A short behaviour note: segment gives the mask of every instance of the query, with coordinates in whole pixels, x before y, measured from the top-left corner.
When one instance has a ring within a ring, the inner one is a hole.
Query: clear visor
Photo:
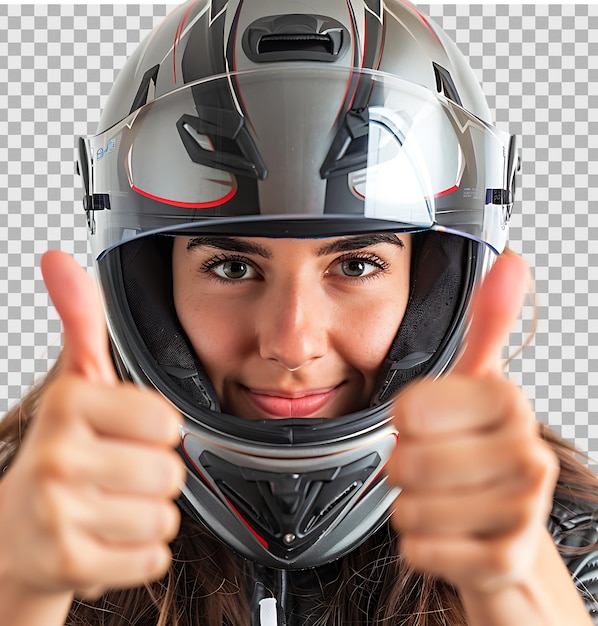
[[[210,228],[233,234],[286,236],[339,234],[345,231],[434,229],[457,233],[485,243],[500,253],[504,247],[512,204],[517,158],[514,138],[474,117],[452,101],[421,86],[378,73],[291,67],[231,74],[193,83],[143,106],[120,123],[101,134],[81,141],[80,165],[85,184],[93,253],[96,258],[124,241],[159,232],[187,233]],[[355,91],[368,89],[367,107],[353,108]]]

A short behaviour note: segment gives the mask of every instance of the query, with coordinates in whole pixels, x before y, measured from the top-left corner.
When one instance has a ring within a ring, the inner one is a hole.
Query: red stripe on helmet
[[[186,457],[196,470],[203,480],[206,485],[218,496],[225,500],[227,504],[252,534],[267,551],[269,547],[268,542],[255,531],[243,517],[231,501],[220,491],[216,491],[211,483],[204,474],[198,465],[188,453],[185,447],[185,440],[189,435],[187,432],[182,439],[182,449]]]
[[[224,197],[214,201],[200,203],[194,202],[186,202],[165,198],[151,194],[133,185],[132,184],[132,189],[138,193],[153,200],[163,203],[184,208],[191,208],[204,209],[211,208],[223,205],[234,197],[237,191],[235,187]]]
[[[247,528],[251,533],[259,542],[265,549],[269,550],[269,545],[267,541],[257,533],[257,531],[247,522],[234,505],[229,498],[224,497],[228,505]]]

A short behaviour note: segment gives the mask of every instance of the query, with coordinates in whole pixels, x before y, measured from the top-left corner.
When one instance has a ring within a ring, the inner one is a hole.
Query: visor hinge
[[[92,167],[89,155],[88,143],[85,138],[80,137],[78,141],[78,158],[76,162],[76,172],[82,179],[83,189],[84,193],[83,200],[83,207],[87,216],[87,222],[91,235],[95,234],[95,221],[93,212],[106,209],[110,209],[110,199],[108,194],[95,194],[91,193],[92,185]]]
[[[90,195],[85,195],[83,198],[83,202],[84,210],[88,213],[91,211],[95,211],[107,209],[110,209],[110,203],[109,194],[94,194]]]
[[[95,211],[110,209],[110,202],[108,194],[97,194],[87,195],[87,194],[83,196],[82,204],[86,214],[88,227],[91,235],[96,234],[96,225],[94,215]]]

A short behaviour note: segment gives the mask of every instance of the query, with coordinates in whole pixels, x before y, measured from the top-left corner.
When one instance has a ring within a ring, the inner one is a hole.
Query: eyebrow
[[[258,255],[264,258],[268,259],[272,257],[272,253],[266,248],[254,242],[238,239],[234,237],[222,236],[200,236],[191,238],[187,244],[187,250],[200,246],[241,253]]]
[[[318,255],[322,256],[335,253],[357,250],[383,243],[391,244],[404,249],[405,245],[399,237],[393,233],[372,233],[367,234],[344,237],[325,244],[318,249]]]
[[[317,251],[318,256],[324,256],[337,253],[357,250],[384,243],[393,245],[402,248],[406,247],[403,242],[395,233],[373,233],[369,234],[346,236],[324,244]],[[187,250],[197,247],[209,247],[227,251],[257,255],[267,259],[272,258],[272,253],[265,247],[252,241],[243,240],[228,236],[200,236],[191,238],[187,244]]]

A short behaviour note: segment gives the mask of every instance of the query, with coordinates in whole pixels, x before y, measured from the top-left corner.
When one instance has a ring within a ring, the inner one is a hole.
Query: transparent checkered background
[[[511,226],[511,247],[524,255],[534,269],[539,319],[536,339],[509,368],[510,376],[524,387],[540,419],[549,422],[559,433],[598,460],[598,327],[598,250],[598,214],[595,197],[598,192],[598,5],[441,5],[420,5],[449,33],[468,57],[484,89],[498,124],[521,136],[523,165],[520,181],[521,194]],[[60,323],[48,300],[39,270],[39,257],[46,249],[60,247],[91,268],[81,196],[74,169],[76,136],[92,134],[115,76],[142,37],[172,9],[173,5],[0,5],[0,414],[13,405],[32,381],[45,373],[60,350]],[[511,351],[521,344],[531,328],[532,308],[528,303],[510,339]]]

